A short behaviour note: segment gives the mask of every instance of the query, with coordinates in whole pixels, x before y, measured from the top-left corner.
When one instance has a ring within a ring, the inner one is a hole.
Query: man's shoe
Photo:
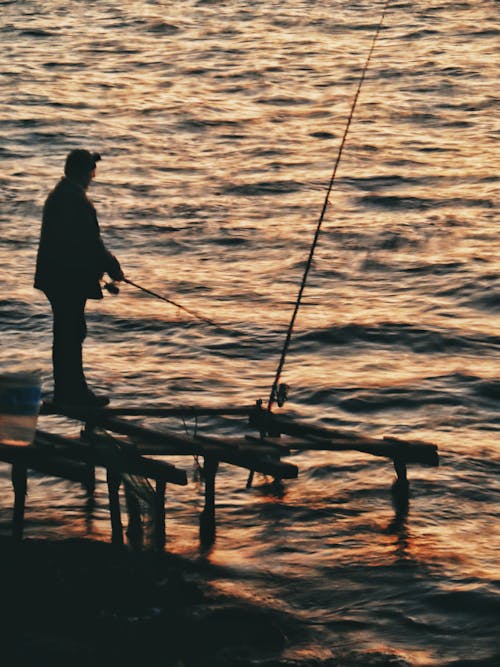
[[[72,407],[102,408],[109,404],[110,400],[107,396],[99,396],[88,390],[84,392],[76,394],[59,395],[61,394],[54,395],[54,399],[53,402],[61,406]]]

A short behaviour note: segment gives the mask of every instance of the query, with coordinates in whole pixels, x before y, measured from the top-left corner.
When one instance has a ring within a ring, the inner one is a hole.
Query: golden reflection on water
[[[491,586],[500,576],[495,551],[494,466],[498,459],[497,397],[498,369],[498,277],[500,265],[494,204],[498,194],[492,84],[496,79],[492,3],[391,6],[361,93],[300,310],[283,378],[291,387],[287,410],[303,419],[370,433],[436,441],[441,451],[440,469],[410,467],[412,490],[408,509],[392,505],[389,488],[395,475],[391,464],[356,455],[308,453],[292,457],[301,475],[276,492],[265,478],[245,491],[246,473],[222,466],[217,480],[219,533],[213,549],[199,554],[198,517],[204,500],[200,481],[167,493],[168,550],[200,558],[240,575],[217,582],[220,587],[262,601],[264,588],[272,599],[320,619],[354,615],[366,628],[343,633],[342,640],[388,652],[406,645],[414,664],[438,665],[438,654],[458,658],[442,637],[427,651],[408,627],[434,626],[422,595]],[[41,208],[46,194],[60,176],[65,152],[78,144],[101,151],[104,157],[90,193],[99,213],[103,236],[131,279],[221,323],[221,329],[201,325],[175,308],[122,284],[120,296],[91,304],[84,362],[93,387],[112,392],[115,403],[235,405],[267,399],[357,79],[370,42],[373,5],[313,3],[304,14],[303,3],[148,3],[140,1],[66,4],[50,0],[37,14],[29,11],[36,3],[10,3],[3,8],[11,26],[2,36],[8,59],[0,118],[6,125],[1,161],[6,198],[1,213],[0,280],[8,324],[2,328],[2,363],[41,366],[47,393],[50,389],[50,321],[46,300],[31,288]],[[30,489],[28,534],[58,538],[61,533],[110,539],[105,488],[101,478],[94,506],[76,488],[37,479]],[[375,624],[385,596],[405,613],[404,630],[393,642]],[[434,610],[437,627],[453,627],[454,615]],[[43,420],[44,424],[66,433],[69,424]],[[405,584],[412,587],[416,608],[404,599]],[[192,459],[180,456],[178,464],[192,473]],[[2,508],[10,505],[10,490],[1,489]],[[26,34],[33,27],[51,33],[43,37]]]

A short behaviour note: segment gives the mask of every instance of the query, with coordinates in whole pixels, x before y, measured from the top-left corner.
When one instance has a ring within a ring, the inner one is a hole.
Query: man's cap
[[[96,152],[91,152],[84,149],[74,149],[67,155],[64,172],[68,176],[79,176],[93,171],[96,167],[97,162],[101,160],[100,154]]]

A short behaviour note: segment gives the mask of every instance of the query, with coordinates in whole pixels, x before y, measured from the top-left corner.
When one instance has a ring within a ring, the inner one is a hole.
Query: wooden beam
[[[59,456],[53,453],[49,455],[44,451],[34,446],[16,447],[4,445],[0,445],[0,460],[13,465],[23,465],[28,469],[57,477],[63,478],[83,484],[88,487],[91,487],[92,477],[92,471],[82,462],[69,460],[64,456]]]
[[[229,463],[242,468],[250,469],[284,479],[296,478],[298,474],[298,468],[292,464],[281,462],[273,457],[263,455],[259,456],[259,452],[250,449],[244,452],[238,452],[227,446],[227,440],[220,438],[193,438],[168,430],[157,431],[123,420],[102,415],[99,419],[99,425],[112,431],[131,436],[149,442],[166,445],[167,449],[173,446],[181,448],[176,453],[206,456],[211,456],[222,462]],[[157,453],[161,454],[161,448],[158,447]]]
[[[206,452],[215,457],[220,461],[227,463],[249,470],[251,470],[282,479],[295,479],[298,475],[298,467],[292,464],[263,456],[258,456],[258,453],[233,453],[222,447],[212,447]]]
[[[194,406],[162,407],[127,406],[96,408],[81,406],[68,406],[60,405],[45,401],[40,407],[40,415],[61,415],[83,420],[96,416],[100,418],[102,415],[111,416],[177,417],[224,416],[248,416],[252,411],[254,406],[230,406],[212,407]]]
[[[215,436],[208,436],[200,434],[195,436],[195,441],[217,446],[224,446],[236,452],[267,456],[272,458],[279,459],[282,455],[286,455],[290,453],[290,448],[283,440],[278,445],[270,440],[253,437],[247,435],[243,437],[226,437],[222,438]]]
[[[210,456],[206,456],[204,462],[205,494],[205,503],[204,508],[200,516],[200,542],[207,547],[214,543],[216,532],[215,505],[215,481],[218,468],[218,461]]]
[[[375,439],[357,434],[305,424],[273,413],[269,413],[257,408],[251,415],[251,425],[274,433],[280,433],[305,439],[302,445],[296,441],[289,445],[291,449],[337,451],[356,451],[400,461],[406,463],[419,463],[434,466],[439,464],[437,446],[433,444],[414,440],[405,441],[400,439],[394,438]]]
[[[111,468],[107,468],[107,480],[109,500],[111,524],[112,528],[112,543],[121,546],[123,545],[123,529],[121,519],[121,514],[119,496],[119,489],[121,481],[121,477]]]
[[[108,407],[103,410],[111,416],[133,416],[156,417],[191,417],[214,416],[246,416],[250,414],[254,406],[246,406],[200,407],[190,406],[168,407],[147,407],[132,406],[128,407]]]
[[[92,447],[87,442],[76,439],[71,439],[37,430],[35,440],[42,446],[38,449],[41,454],[44,450],[47,457],[47,448],[42,445],[55,447],[55,451],[60,458],[72,459],[102,467],[112,467],[116,472],[134,474],[153,479],[163,479],[167,482],[179,485],[187,485],[187,477],[186,472],[167,462],[148,459],[141,456],[133,451],[125,450],[117,452],[115,448],[110,446],[106,447],[106,439],[95,435],[95,442],[99,443],[100,447]]]

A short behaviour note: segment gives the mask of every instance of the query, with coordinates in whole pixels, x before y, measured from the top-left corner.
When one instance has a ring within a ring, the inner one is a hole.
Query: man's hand
[[[118,272],[111,275],[109,276],[113,279],[112,280],[119,282],[119,281],[123,281],[125,280],[125,276],[123,272],[120,267]]]
[[[110,253],[111,265],[108,269],[107,273],[108,273],[109,277],[114,281],[124,281],[125,277],[118,260],[115,256]]]

